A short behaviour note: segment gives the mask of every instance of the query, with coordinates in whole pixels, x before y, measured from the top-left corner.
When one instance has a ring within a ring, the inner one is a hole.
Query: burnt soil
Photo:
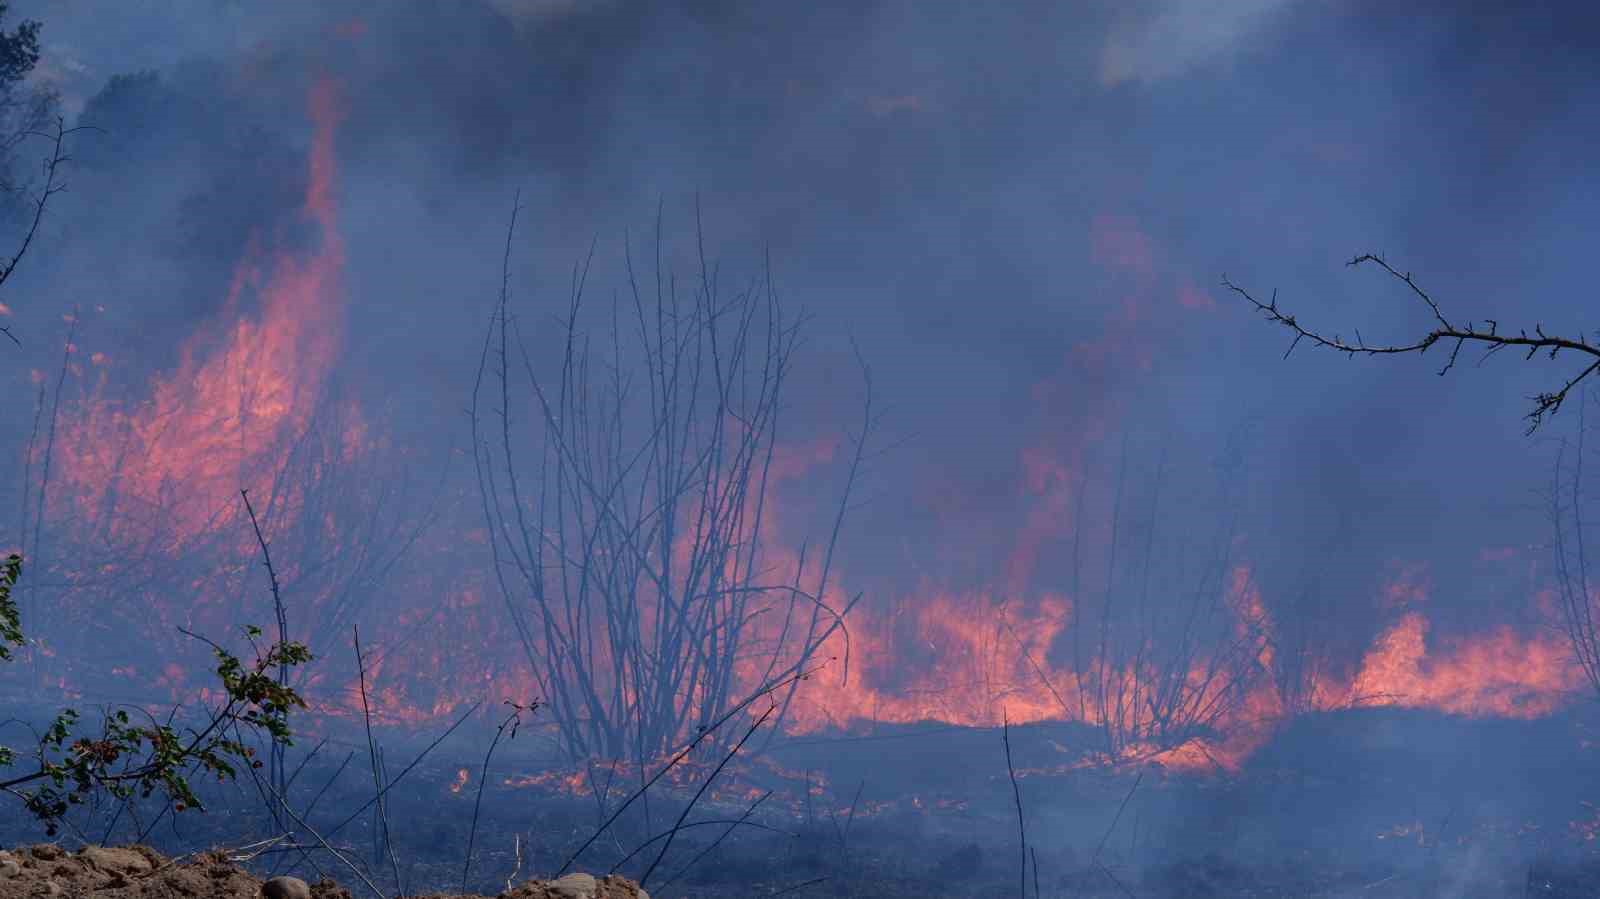
[[[659,864],[660,838],[691,800],[708,765],[654,787],[581,854],[571,870],[644,877],[654,899],[732,899],[736,897],[951,897],[1036,895],[1048,897],[1451,897],[1600,896],[1600,754],[1596,720],[1576,714],[1533,722],[1477,721],[1421,712],[1365,709],[1308,718],[1285,729],[1237,771],[1201,776],[1150,767],[1108,771],[1078,765],[1091,735],[1068,725],[1015,727],[1011,735],[1030,853],[1021,855],[1016,808],[998,731],[935,726],[881,727],[868,732],[776,742],[761,765],[731,765],[696,805]],[[487,781],[480,783],[486,736],[463,728],[401,776],[437,733],[397,730],[381,734],[390,789],[382,817],[372,808],[373,778],[364,740],[330,732],[304,737],[289,758],[292,806],[387,895],[492,896],[558,870],[637,784],[637,772],[591,767],[575,789],[527,735],[495,752]],[[273,821],[256,785],[248,779],[206,789],[206,812],[169,813],[160,807],[88,809],[54,846],[14,805],[0,806],[0,846],[14,846],[23,879],[0,883],[0,897],[47,895],[53,877],[64,896],[161,897],[255,896],[261,878],[284,873],[323,883],[319,898],[372,893],[295,824]],[[150,869],[117,876],[68,853],[87,843],[132,846]],[[287,832],[297,834],[265,849],[249,845]]]

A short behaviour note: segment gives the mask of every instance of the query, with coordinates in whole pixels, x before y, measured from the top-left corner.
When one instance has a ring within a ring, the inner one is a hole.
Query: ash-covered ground
[[[206,788],[206,812],[104,806],[75,816],[55,841],[70,849],[82,843],[143,844],[174,857],[222,848],[254,874],[334,878],[359,895],[368,887],[318,842],[325,839],[388,895],[445,891],[495,894],[513,883],[570,869],[642,878],[656,897],[1015,895],[1112,897],[1335,896],[1412,897],[1591,896],[1600,888],[1600,782],[1589,741],[1600,718],[1575,712],[1530,723],[1467,719],[1420,711],[1357,709],[1303,718],[1277,734],[1237,771],[1182,772],[1151,765],[1107,769],[1085,763],[1094,733],[1078,725],[1013,726],[1009,773],[1001,731],[933,725],[882,727],[874,733],[783,739],[762,756],[736,759],[694,800],[722,753],[688,760],[611,818],[641,785],[637,765],[596,763],[573,770],[549,758],[536,725],[495,749],[486,784],[479,781],[493,727],[473,718],[429,750],[443,729],[379,729],[380,779],[388,786],[378,811],[369,746],[349,721],[319,721],[288,756],[290,808],[300,820],[273,819],[262,788],[247,777],[230,786]],[[21,814],[6,815],[0,837],[11,848],[45,839]],[[663,855],[664,839],[692,799],[694,803]]]

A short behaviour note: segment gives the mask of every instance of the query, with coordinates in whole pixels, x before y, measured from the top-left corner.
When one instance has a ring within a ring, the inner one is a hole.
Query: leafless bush
[[[870,399],[827,539],[818,553],[789,554],[770,540],[782,400],[801,335],[802,319],[785,312],[767,272],[736,290],[726,290],[705,255],[697,224],[697,278],[686,284],[669,272],[658,220],[652,271],[640,271],[627,250],[627,289],[590,332],[584,299],[589,260],[574,268],[557,353],[542,359],[529,350],[510,304],[505,268],[499,301],[483,349],[471,406],[477,475],[498,581],[518,641],[570,756],[654,759],[749,697],[804,668],[827,639],[841,628],[850,604],[829,604],[826,594],[834,553],[871,419]],[[508,268],[516,216],[505,245]]]
[[[1114,759],[1176,749],[1203,740],[1220,741],[1238,720],[1252,689],[1267,672],[1262,663],[1270,635],[1262,614],[1239,579],[1240,560],[1235,558],[1237,465],[1228,467],[1211,505],[1219,510],[1216,533],[1203,545],[1199,565],[1183,563],[1194,542],[1169,520],[1162,506],[1168,464],[1164,447],[1155,468],[1145,510],[1136,530],[1131,527],[1130,455],[1125,441],[1109,516],[1110,527],[1101,597],[1083,596],[1074,622],[1075,640],[1093,635],[1093,652],[1076,654],[1079,717],[1099,727],[1105,754]]]

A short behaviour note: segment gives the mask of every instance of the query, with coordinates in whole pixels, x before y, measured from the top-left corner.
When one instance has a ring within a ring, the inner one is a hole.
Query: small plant
[[[13,553],[7,557],[3,570],[0,570],[0,661],[8,661],[11,657],[11,646],[22,646],[25,642],[20,623],[20,611],[11,595],[14,586],[20,578],[22,565],[22,556]]]
[[[293,745],[286,717],[293,708],[306,708],[302,696],[275,676],[277,668],[301,665],[313,658],[304,643],[281,641],[262,649],[255,644],[262,630],[250,625],[244,633],[257,655],[248,665],[223,647],[210,641],[224,697],[221,706],[208,710],[203,727],[176,727],[152,718],[140,722],[122,708],[107,713],[96,736],[79,731],[80,714],[71,708],[59,712],[40,736],[29,771],[0,781],[0,788],[20,800],[53,837],[67,811],[100,793],[125,801],[150,797],[159,790],[176,811],[204,808],[188,779],[202,771],[224,782],[235,777],[239,766],[263,767],[256,749],[243,740],[243,730],[266,736],[271,746]],[[10,660],[11,646],[25,645],[19,613],[11,594],[21,575],[22,557],[12,553],[0,571],[0,660]],[[10,747],[0,746],[0,768],[15,767],[18,756]]]

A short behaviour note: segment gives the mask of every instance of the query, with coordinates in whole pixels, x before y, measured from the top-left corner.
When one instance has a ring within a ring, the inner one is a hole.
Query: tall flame
[[[335,172],[334,141],[339,115],[336,87],[329,81],[318,81],[311,93],[309,107],[313,126],[308,181],[300,216],[316,230],[309,251],[272,250],[271,240],[258,237],[236,269],[217,325],[187,340],[176,369],[153,379],[147,400],[128,405],[104,397],[105,372],[93,398],[63,414],[60,456],[62,478],[80,513],[120,529],[147,528],[158,519],[173,543],[200,535],[236,504],[239,487],[264,484],[292,441],[304,433],[337,352],[341,321],[337,290],[345,255],[337,224],[333,188]]]

